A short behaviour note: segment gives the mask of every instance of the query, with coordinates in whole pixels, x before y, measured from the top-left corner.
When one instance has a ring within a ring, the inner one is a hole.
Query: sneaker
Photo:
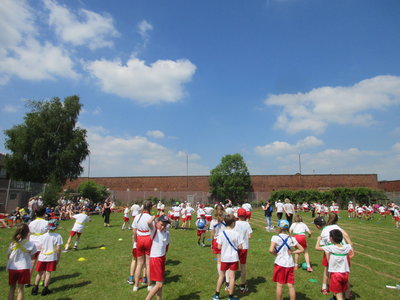
[[[139,289],[139,287],[137,286],[133,286],[133,292],[137,292]]]
[[[73,250],[78,250],[78,248],[79,247],[75,246],[74,245]]]
[[[225,283],[225,291],[229,291],[229,283]]]
[[[221,298],[219,296],[215,294],[212,298],[214,300],[218,300]]]
[[[313,269],[310,267],[308,267],[307,270],[307,272],[313,272]]]
[[[32,288],[31,295],[35,295],[33,296],[38,295],[38,286],[35,286]]]
[[[321,289],[321,293],[324,295],[328,295],[329,293],[327,289]]]
[[[51,293],[51,290],[48,289],[48,287],[44,287],[44,289],[42,291],[41,295],[44,296],[45,296]]]
[[[241,285],[239,288],[242,293],[244,293],[248,292],[248,288],[247,285]]]
[[[238,298],[233,296],[232,297],[228,297],[228,300],[238,300]]]
[[[130,283],[130,285],[134,284],[134,280],[133,276],[129,276],[128,280],[127,281],[129,285]]]
[[[154,286],[153,285],[149,285],[147,288],[148,291],[151,291]]]
[[[144,284],[142,285],[147,284],[147,277],[143,277],[142,280],[142,284]]]
[[[205,243],[202,243],[202,247],[205,247],[206,246]]]
[[[63,251],[62,249],[62,253],[67,253],[68,251],[68,249],[64,249]]]

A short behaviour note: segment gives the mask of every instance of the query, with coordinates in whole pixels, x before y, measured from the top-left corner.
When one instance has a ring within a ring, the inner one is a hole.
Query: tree
[[[82,173],[83,169],[80,164],[86,157],[89,153],[88,145],[86,141],[86,130],[76,127],[77,120],[82,106],[79,101],[79,96],[70,96],[65,98],[63,102],[56,97],[49,101],[28,101],[27,106],[32,110],[24,116],[24,123],[15,126],[10,129],[4,131],[6,136],[5,147],[12,152],[5,157],[5,166],[8,173],[11,178],[16,180],[29,181],[41,183],[49,183],[61,186],[69,179],[71,180],[76,178]]]
[[[92,181],[86,181],[79,184],[78,191],[83,197],[88,198],[91,200],[95,202],[100,202],[104,200],[109,194],[106,187],[102,185],[96,183]]]
[[[220,164],[210,172],[209,182],[211,189],[212,196],[218,200],[224,200],[228,198],[235,202],[242,203],[250,191],[251,187],[251,180],[249,172],[241,154],[234,154],[232,155],[225,155],[221,160]]]

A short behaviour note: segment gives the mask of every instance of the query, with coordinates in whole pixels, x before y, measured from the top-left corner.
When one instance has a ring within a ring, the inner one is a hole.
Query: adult
[[[105,227],[110,227],[110,220],[111,208],[111,204],[109,199],[106,199],[103,208],[104,226]]]
[[[283,204],[279,198],[278,202],[275,203],[275,207],[276,207],[278,222],[281,218],[282,220],[283,212]]]
[[[283,205],[283,209],[286,215],[286,218],[289,223],[289,227],[291,226],[293,218],[294,210],[295,210],[293,205],[287,197],[285,200],[285,204]]]
[[[150,285],[150,252],[152,244],[150,225],[153,219],[150,214],[153,204],[151,201],[146,200],[143,204],[143,209],[141,214],[136,217],[132,225],[133,229],[133,242],[136,246],[137,266],[135,272],[135,283],[133,289],[134,292],[138,291],[139,281],[140,276],[143,266],[146,265],[146,275],[147,279],[148,291],[150,291],[152,287]]]
[[[269,233],[273,229],[271,217],[272,217],[273,207],[271,201],[267,200],[265,207],[263,204],[262,209],[264,210],[264,214],[266,219],[267,226],[266,228]]]

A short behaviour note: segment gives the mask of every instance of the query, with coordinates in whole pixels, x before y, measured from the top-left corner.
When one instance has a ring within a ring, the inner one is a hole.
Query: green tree
[[[104,200],[109,194],[106,187],[102,185],[96,183],[92,181],[86,181],[79,184],[78,191],[83,197],[88,198],[93,201],[95,202],[99,202]]]
[[[242,203],[247,198],[251,188],[251,178],[246,164],[243,158],[240,154],[234,154],[232,155],[225,155],[221,160],[220,164],[210,172],[209,183],[211,190],[212,197],[218,200],[224,200],[228,198],[235,202]]]
[[[5,160],[5,166],[8,174],[12,179],[42,183],[49,183],[60,187],[69,179],[75,179],[82,173],[83,169],[80,164],[86,157],[89,153],[88,145],[86,141],[86,130],[80,128],[76,126],[77,120],[82,106],[78,96],[69,96],[62,101],[56,97],[49,101],[28,101],[27,106],[31,110],[25,115],[23,124],[16,125],[10,129],[4,131],[6,137],[5,142],[5,148],[12,152],[6,155]]]

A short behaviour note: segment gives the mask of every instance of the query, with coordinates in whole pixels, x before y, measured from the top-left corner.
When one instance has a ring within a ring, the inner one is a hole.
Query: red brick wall
[[[274,190],[287,189],[295,190],[298,189],[320,189],[340,187],[368,187],[373,189],[377,189],[381,186],[378,183],[376,174],[354,174],[350,175],[257,175],[251,176],[252,184],[254,192],[270,192]],[[157,177],[104,177],[90,178],[90,180],[105,186],[111,190],[118,191],[126,191],[128,187],[132,192],[145,191],[170,191],[200,191],[209,192],[208,176],[159,176]],[[80,178],[66,184],[65,188],[76,188],[81,182],[89,180],[86,178]]]
[[[378,185],[378,188],[385,191],[386,192],[400,192],[400,180],[396,180],[392,181],[380,181]]]

